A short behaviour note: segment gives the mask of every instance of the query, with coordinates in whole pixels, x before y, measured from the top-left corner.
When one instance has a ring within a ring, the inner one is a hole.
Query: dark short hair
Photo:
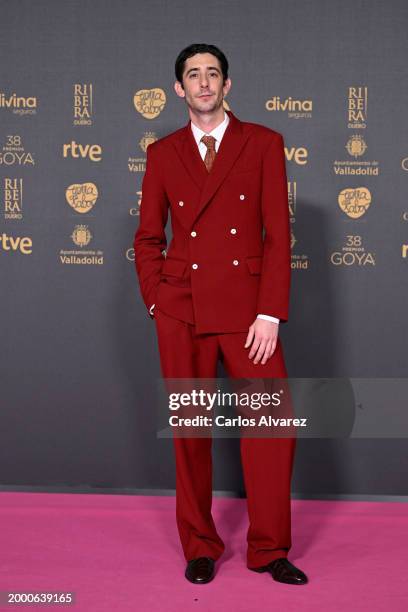
[[[201,43],[196,44],[192,44],[183,49],[178,56],[175,63],[175,72],[176,78],[182,85],[182,77],[185,65],[185,62],[188,58],[193,56],[198,53],[209,53],[215,56],[220,62],[224,83],[228,76],[228,70],[229,66],[228,61],[224,53],[217,47],[213,45]]]

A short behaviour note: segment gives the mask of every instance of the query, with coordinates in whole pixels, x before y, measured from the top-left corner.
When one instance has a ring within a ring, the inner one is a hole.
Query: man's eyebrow
[[[187,71],[186,76],[191,72],[194,71],[199,70],[199,67],[192,67]],[[220,73],[220,71],[218,67],[213,66],[209,66],[208,69],[211,70],[215,70]]]

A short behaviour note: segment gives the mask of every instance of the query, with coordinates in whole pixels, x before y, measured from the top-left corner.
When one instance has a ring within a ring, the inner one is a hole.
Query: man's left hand
[[[253,363],[256,364],[261,360],[261,364],[265,364],[269,358],[273,355],[277,344],[279,324],[269,321],[263,319],[257,318],[249,328],[245,346],[246,349],[252,344],[248,357],[252,360],[254,357]]]

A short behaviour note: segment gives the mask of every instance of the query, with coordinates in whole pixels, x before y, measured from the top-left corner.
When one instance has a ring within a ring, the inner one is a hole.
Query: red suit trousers
[[[247,533],[247,568],[260,567],[279,557],[286,557],[291,545],[291,522],[290,489],[296,438],[250,438],[240,437],[240,453],[247,499],[249,526]],[[162,374],[164,378],[217,378],[217,361],[221,360],[229,378],[286,378],[287,374],[280,339],[273,355],[265,364],[255,364],[248,357],[249,349],[244,348],[247,333],[196,334],[194,325],[176,319],[155,308],[154,318],[156,326]],[[212,438],[174,437],[176,472],[176,520],[184,556],[187,561],[203,556],[219,559],[225,548],[224,543],[217,532],[211,512],[212,500]]]

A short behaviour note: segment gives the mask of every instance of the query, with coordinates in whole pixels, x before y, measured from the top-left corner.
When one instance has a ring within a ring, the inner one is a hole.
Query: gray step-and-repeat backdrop
[[[171,489],[175,486],[172,440],[158,439],[152,399],[160,372],[154,324],[148,317],[138,290],[131,242],[138,224],[142,182],[148,144],[188,123],[186,104],[174,94],[174,62],[179,50],[193,42],[216,43],[229,57],[232,88],[226,102],[239,119],[261,123],[284,134],[290,199],[293,270],[290,321],[280,329],[290,377],[405,377],[407,372],[408,160],[407,123],[408,8],[405,1],[349,0],[200,2],[196,0],[76,0],[0,1],[0,180],[1,370],[0,482],[2,487],[41,487]],[[407,443],[401,439],[299,440],[292,490],[299,495],[406,495]],[[243,491],[238,440],[214,440],[214,489],[228,491]]]

